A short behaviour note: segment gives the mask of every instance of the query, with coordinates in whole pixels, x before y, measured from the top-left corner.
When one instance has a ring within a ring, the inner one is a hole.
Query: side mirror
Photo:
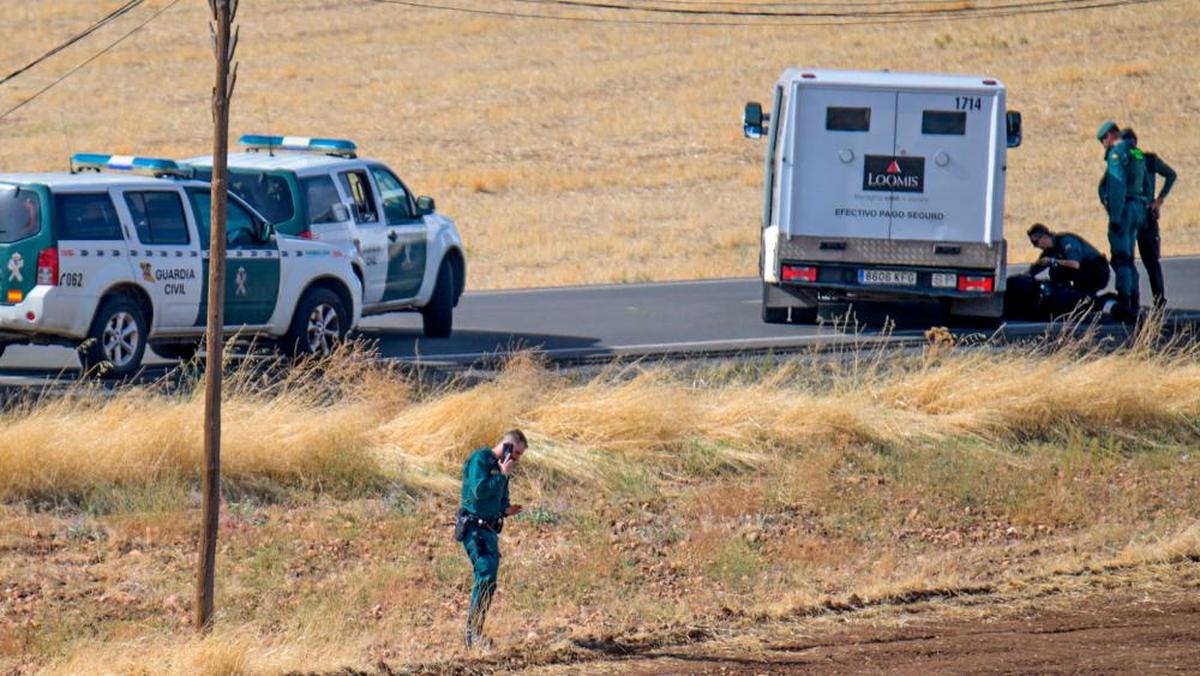
[[[417,210],[419,216],[424,216],[431,215],[435,212],[436,208],[435,200],[431,197],[427,196],[420,196],[417,200]]]
[[[265,243],[269,242],[274,234],[274,229],[273,225],[265,221],[257,221],[255,225],[256,239],[260,242]]]
[[[1016,111],[1008,111],[1006,114],[1006,125],[1007,147],[1012,148],[1020,147],[1022,140],[1022,117],[1020,112]]]
[[[763,113],[763,109],[761,104],[757,102],[748,102],[745,107],[743,118],[743,130],[746,138],[756,139],[761,137],[766,131],[769,115]]]
[[[350,220],[350,210],[347,205],[340,203],[336,203],[331,206],[331,215],[334,222],[341,223]]]

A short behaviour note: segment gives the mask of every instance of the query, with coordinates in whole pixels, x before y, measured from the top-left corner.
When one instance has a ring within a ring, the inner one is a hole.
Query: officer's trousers
[[[1120,303],[1131,309],[1137,297],[1139,281],[1137,269],[1134,263],[1134,248],[1138,231],[1145,221],[1146,213],[1146,204],[1141,200],[1136,198],[1126,202],[1121,222],[1109,226],[1108,236],[1111,252],[1111,266],[1115,275],[1116,289]]]
[[[1160,257],[1160,238],[1158,216],[1154,211],[1148,209],[1144,227],[1140,228],[1136,236],[1138,255],[1144,266],[1155,302],[1160,302],[1165,294],[1165,286]]]
[[[463,541],[464,548],[473,566],[474,582],[466,629],[468,642],[481,636],[484,622],[496,587],[500,560],[499,538],[497,533],[487,528],[479,526],[468,526]]]

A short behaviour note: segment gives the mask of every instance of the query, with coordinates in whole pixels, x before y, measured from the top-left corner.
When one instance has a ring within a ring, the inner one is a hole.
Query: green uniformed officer
[[[1121,319],[1132,319],[1137,317],[1138,272],[1134,263],[1133,252],[1138,230],[1145,222],[1147,202],[1144,196],[1145,166],[1142,152],[1120,138],[1120,130],[1115,122],[1107,121],[1098,129],[1097,138],[1104,146],[1106,154],[1106,171],[1099,185],[1100,202],[1106,207],[1108,222],[1108,235],[1111,251],[1111,266],[1115,274],[1118,299],[1113,315]]]
[[[1162,205],[1174,184],[1177,176],[1175,171],[1157,154],[1143,151],[1145,162],[1145,186],[1143,192],[1146,198],[1151,200],[1148,207],[1145,225],[1138,231],[1137,238],[1138,254],[1144,265],[1156,307],[1165,307],[1165,282],[1160,261],[1161,251],[1159,220]],[[1138,139],[1134,130],[1126,128],[1122,134],[1122,138],[1138,148]],[[1163,176],[1164,182],[1161,191],[1155,197],[1156,176]]]
[[[464,463],[461,493],[461,504],[456,525],[456,535],[461,540],[473,567],[474,580],[464,639],[468,648],[481,644],[483,626],[496,586],[500,561],[499,538],[504,518],[521,512],[522,506],[509,504],[509,477],[528,446],[526,437],[519,429],[507,431],[497,446],[475,450]]]

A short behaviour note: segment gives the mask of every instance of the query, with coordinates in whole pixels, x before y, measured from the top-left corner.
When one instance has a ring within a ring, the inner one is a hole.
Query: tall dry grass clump
[[[382,473],[371,453],[373,430],[407,401],[408,385],[374,363],[373,356],[353,346],[326,363],[304,364],[280,374],[277,363],[233,369],[227,382],[223,412],[222,470],[226,481],[267,481],[317,486],[332,482],[349,485],[377,480]],[[110,396],[85,384],[63,397],[50,398],[0,414],[5,433],[0,441],[0,500],[76,497],[96,488],[153,485],[198,477],[202,449],[203,381],[197,381],[175,395],[163,383],[123,390]]]
[[[608,459],[610,465],[652,472],[674,466],[678,453],[701,447],[726,453],[741,465],[768,455],[860,446],[902,449],[961,439],[993,444],[1100,434],[1149,442],[1161,437],[1194,439],[1200,419],[1200,350],[1183,345],[1154,346],[1143,343],[1104,352],[1083,341],[1046,346],[949,348],[936,344],[914,357],[864,350],[847,369],[840,360],[803,359],[786,362],[757,378],[690,377],[668,367],[639,365],[609,370],[581,383],[549,369],[529,355],[518,355],[494,378],[472,386],[452,384],[421,395],[365,352],[352,350],[321,365],[306,365],[281,378],[248,367],[233,377],[225,406],[224,470],[227,480],[288,485],[368,487],[422,475],[426,487],[442,487],[457,476],[459,463],[471,449],[490,445],[504,429],[520,425],[533,435],[535,451],[528,466],[538,467],[540,447],[546,466],[590,482],[607,482],[621,473],[589,471],[590,459]],[[145,485],[193,477],[199,468],[202,402],[196,389],[180,395],[153,388],[134,388],[109,397],[68,396],[2,414],[6,434],[0,444],[0,500],[70,496],[101,486]]]

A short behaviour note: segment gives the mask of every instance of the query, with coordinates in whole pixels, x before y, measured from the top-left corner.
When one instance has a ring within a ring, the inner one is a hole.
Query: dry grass
[[[1101,158],[1091,133],[1109,116],[1138,128],[1145,147],[1159,150],[1183,177],[1164,211],[1164,248],[1172,254],[1200,251],[1200,197],[1190,178],[1200,174],[1200,141],[1193,132],[1200,33],[1185,28],[1200,21],[1200,4],[1172,2],[1042,16],[888,26],[701,29],[657,26],[618,26],[474,17],[358,2],[263,0],[242,7],[242,67],[231,129],[353,137],[367,154],[390,162],[420,192],[436,195],[443,210],[457,217],[469,246],[471,288],[750,275],[756,270],[762,144],[742,140],[737,119],[743,101],[766,98],[776,75],[787,65],[990,73],[1007,81],[1013,107],[1026,113],[1026,145],[1011,155],[1007,214],[1013,261],[1030,258],[1019,234],[1034,220],[1078,232],[1104,246],[1104,222],[1094,196]],[[0,125],[0,165],[5,171],[62,168],[71,150],[131,151],[179,157],[204,152],[209,145],[209,52],[204,3],[180,3],[170,14]],[[1,65],[11,69],[85,25],[117,0],[25,3],[11,11],[0,34],[9,48]],[[0,103],[11,106],[90,54],[136,19],[132,17],[0,90]]]
[[[759,621],[890,602],[930,591],[1021,586],[1057,573],[1197,558],[1200,355],[1185,346],[1152,347],[1146,339],[1133,348],[1101,353],[1075,344],[1019,349],[965,350],[937,340],[920,356],[886,359],[870,352],[827,359],[675,369],[633,366],[579,381],[522,356],[491,381],[469,387],[415,388],[353,352],[316,372],[272,378],[243,370],[233,376],[224,456],[229,488],[221,535],[218,631],[210,641],[196,641],[187,630],[195,531],[198,403],[193,395],[153,387],[98,401],[54,400],[2,415],[0,558],[0,668],[71,673],[99,665],[115,673],[255,673],[437,661],[455,655],[468,584],[467,567],[445,524],[456,498],[458,462],[515,421],[530,431],[534,448],[514,487],[514,498],[531,508],[504,533],[505,570],[492,630],[508,655],[541,659],[572,652],[570,640],[619,636],[650,641],[688,633],[688,627]]]

